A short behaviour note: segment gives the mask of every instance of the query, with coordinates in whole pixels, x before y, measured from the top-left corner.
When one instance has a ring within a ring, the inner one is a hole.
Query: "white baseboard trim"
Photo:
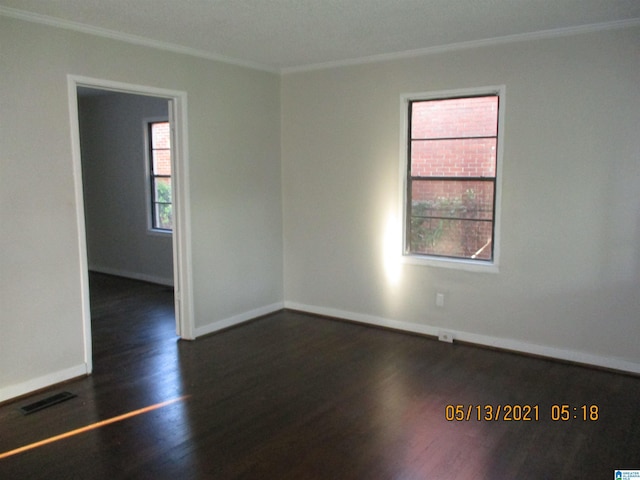
[[[55,372],[39,377],[27,381],[19,384],[6,386],[0,388],[0,402],[2,402],[28,394],[77,377],[83,376],[89,374],[87,364],[82,364],[63,370]]]
[[[278,302],[273,304],[248,311],[204,326],[198,327],[195,330],[195,338],[205,335],[249,321],[261,316],[276,312],[284,308],[284,302]]]
[[[174,283],[173,278],[168,278],[157,276],[122,270],[109,267],[105,267],[90,265],[88,270],[100,273],[138,280],[168,286],[173,286]]]
[[[461,341],[508,351],[516,352],[565,361],[624,372],[640,374],[640,364],[616,357],[606,357],[578,351],[563,349],[503,338],[476,334],[462,331],[453,330],[446,328],[422,325],[353,312],[287,301],[283,303],[287,309],[295,310],[367,324],[437,337],[439,332],[445,330],[453,335],[454,340]]]

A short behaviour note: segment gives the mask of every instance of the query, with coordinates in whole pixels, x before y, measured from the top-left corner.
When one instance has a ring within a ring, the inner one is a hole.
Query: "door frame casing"
[[[173,270],[176,324],[176,332],[183,339],[192,341],[195,337],[194,331],[192,277],[189,179],[187,113],[187,96],[185,92],[74,75],[67,76],[74,183],[80,267],[80,279],[83,327],[84,352],[87,375],[93,370],[88,264],[80,140],[79,119],[77,93],[78,87],[85,87],[165,99],[168,101],[169,119],[172,130],[172,190],[174,223],[173,236]]]

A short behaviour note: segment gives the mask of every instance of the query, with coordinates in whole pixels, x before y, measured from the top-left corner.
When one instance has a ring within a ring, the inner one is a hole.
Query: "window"
[[[459,94],[452,92],[442,95],[406,98],[406,130],[407,146],[405,189],[405,255],[415,259],[455,261],[470,264],[494,265],[496,259],[498,176],[501,89],[488,91]]]
[[[151,226],[153,230],[166,231],[172,231],[173,225],[171,171],[171,135],[169,122],[148,122],[148,135],[150,184]]]

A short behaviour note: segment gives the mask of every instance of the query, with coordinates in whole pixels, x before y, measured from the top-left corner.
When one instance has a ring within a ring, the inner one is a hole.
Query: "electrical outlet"
[[[439,307],[444,307],[444,303],[445,297],[444,293],[442,293],[438,292],[437,294],[436,292],[436,306]]]
[[[444,342],[449,343],[453,343],[454,339],[454,337],[453,333],[445,331],[442,331],[438,332],[438,340]]]

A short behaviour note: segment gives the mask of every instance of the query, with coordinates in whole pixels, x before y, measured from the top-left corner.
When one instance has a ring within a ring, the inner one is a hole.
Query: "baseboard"
[[[86,364],[82,364],[63,370],[55,372],[18,384],[0,388],[0,403],[35,392],[53,385],[67,381],[74,378],[83,376],[88,374],[88,368]]]
[[[88,270],[98,273],[100,273],[138,280],[168,286],[173,286],[174,283],[173,278],[168,278],[157,276],[122,270],[109,267],[105,267],[90,265]]]
[[[195,338],[216,332],[227,328],[232,327],[265,315],[276,312],[284,308],[284,302],[278,302],[273,304],[248,311],[201,327],[197,327],[195,330]]]
[[[453,335],[454,340],[462,342],[514,352],[590,366],[627,373],[640,374],[640,364],[615,357],[606,357],[573,350],[562,349],[504,338],[488,336],[427,325],[422,325],[353,312],[286,301],[284,304],[287,309],[295,310],[387,328],[436,337],[441,330],[445,330]]]

